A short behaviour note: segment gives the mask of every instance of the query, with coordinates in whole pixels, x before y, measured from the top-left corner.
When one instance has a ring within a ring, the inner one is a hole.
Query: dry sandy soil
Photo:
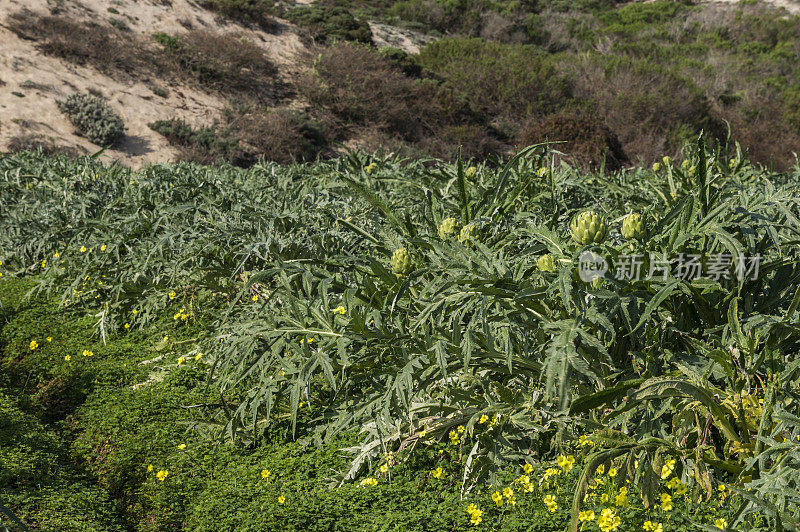
[[[796,14],[800,13],[800,0],[759,0],[759,3],[763,3],[770,4],[776,7],[783,8],[790,14]],[[739,4],[740,0],[712,0],[710,3]]]
[[[88,66],[80,66],[37,52],[34,42],[23,40],[4,26],[8,15],[24,8],[47,15],[57,4],[60,15],[71,16],[80,20],[109,21],[113,18],[122,19],[134,33],[148,36],[155,32],[179,33],[188,27],[241,34],[264,49],[268,57],[279,67],[280,75],[286,79],[293,77],[305,48],[293,27],[283,22],[281,32],[273,34],[250,29],[222,20],[215,14],[188,0],[172,0],[171,7],[158,0],[66,0],[61,2],[44,0],[0,0],[0,151],[6,149],[11,138],[23,135],[34,135],[58,145],[75,149],[85,153],[95,153],[99,148],[76,134],[73,127],[57,109],[56,101],[76,91],[99,90],[123,119],[127,129],[125,138],[116,149],[105,152],[102,158],[135,167],[156,161],[163,162],[173,160],[175,152],[162,136],[149,129],[147,124],[155,120],[178,116],[195,125],[207,123],[220,113],[226,103],[218,97],[187,86],[161,86],[169,91],[166,98],[158,96],[149,88],[153,83],[115,80]],[[112,6],[119,14],[107,12]]]

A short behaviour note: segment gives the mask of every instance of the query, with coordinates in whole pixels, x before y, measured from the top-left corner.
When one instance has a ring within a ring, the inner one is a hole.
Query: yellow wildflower
[[[103,251],[103,253],[106,249],[107,247],[104,243],[101,247],[101,251]]]
[[[666,461],[662,467],[661,474],[661,478],[664,479],[668,478],[674,471],[676,462],[674,459],[671,459]]]
[[[172,291],[171,290],[168,294],[168,298],[171,300],[175,298],[176,296],[176,292]]]
[[[441,479],[443,476],[444,472],[442,468],[438,466],[438,468],[432,471],[431,474],[432,477],[437,479]]]
[[[152,472],[153,470],[153,466],[151,463],[149,466],[148,464],[147,470],[148,472]]]
[[[169,474],[168,470],[160,470],[156,475],[157,479],[163,482],[168,475]]]
[[[553,513],[557,510],[558,506],[554,496],[551,494],[547,494],[543,500],[545,505],[550,512]]]
[[[343,315],[346,313],[346,309],[342,306],[341,305],[333,309],[333,314],[338,314]]]
[[[578,517],[581,522],[588,521],[592,521],[595,519],[595,515],[594,511],[589,510],[587,511],[582,511],[580,512]]]
[[[715,527],[723,530],[728,526],[728,522],[723,518],[719,518],[715,520]]]
[[[85,246],[81,246],[80,251],[82,253],[86,252],[87,248]]]
[[[29,345],[29,346],[31,350],[35,350],[39,345],[35,340],[32,340]]]
[[[618,493],[615,498],[615,502],[616,506],[622,507],[626,507],[628,504],[627,488],[622,487]]]
[[[368,477],[368,478],[362,480],[361,483],[362,486],[367,485],[374,486],[378,483],[376,479],[372,477]]]
[[[279,496],[278,499],[277,498],[279,504],[284,504],[285,502],[285,497],[283,494]]]
[[[492,499],[495,503],[498,506],[502,506],[503,502],[502,493],[501,495],[500,491],[495,491],[492,495]]]
[[[262,479],[267,479],[270,475],[270,470],[266,469],[264,469],[261,471],[261,475]]]
[[[532,472],[533,468],[532,464],[528,463],[527,463],[523,465],[523,470],[526,474],[530,474]]]
[[[90,357],[93,356],[93,352],[89,350],[84,350],[82,354],[86,357]]]
[[[71,359],[71,355],[66,355],[64,358],[65,361],[69,362]]]
[[[467,510],[470,516],[470,523],[473,525],[479,525],[482,521],[482,515],[483,511],[477,508],[474,504],[470,504]]]
[[[661,509],[664,511],[671,511],[673,508],[672,495],[665,493],[660,493],[661,505]]]

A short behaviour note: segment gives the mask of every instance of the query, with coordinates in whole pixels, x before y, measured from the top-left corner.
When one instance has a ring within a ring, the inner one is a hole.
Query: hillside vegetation
[[[182,160],[249,167],[262,158],[284,163],[335,156],[346,146],[451,159],[459,146],[467,157],[510,156],[518,147],[551,140],[581,169],[651,164],[664,154],[677,157],[683,144],[703,131],[708,139],[739,141],[753,161],[784,170],[791,167],[800,148],[800,17],[766,2],[565,2],[558,0],[405,0],[401,1],[319,0],[310,5],[242,0],[206,1],[197,5],[178,0],[170,4],[120,2],[108,8],[86,0],[74,3],[4,12],[5,40],[33,49],[43,67],[6,57],[8,75],[19,81],[5,107],[10,110],[35,97],[51,113],[46,120],[4,110],[19,133],[5,143],[13,150],[42,146],[51,151],[69,151],[68,121],[55,110],[55,100],[71,96],[68,86],[113,98],[110,108],[133,126],[110,153],[127,154],[135,161]],[[121,79],[137,88],[132,95],[117,85]],[[52,73],[63,73],[64,79],[51,86]],[[81,139],[79,152],[97,149]],[[64,135],[42,134],[48,128]],[[83,76],[68,74],[77,67]]]
[[[328,161],[284,166],[261,161],[248,168],[152,165],[140,171],[30,152],[0,158],[0,302],[2,306],[0,341],[0,513],[45,530],[643,530],[800,530],[797,469],[800,465],[799,244],[798,168],[776,174],[700,139],[683,147],[680,165],[666,156],[651,168],[584,173],[557,162],[557,153],[531,145],[509,160],[420,161],[355,152]],[[586,259],[610,266],[593,279],[584,278]],[[625,274],[626,257],[641,256],[641,275]]]

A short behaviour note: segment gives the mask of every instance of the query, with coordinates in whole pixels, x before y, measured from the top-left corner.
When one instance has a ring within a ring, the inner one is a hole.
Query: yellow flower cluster
[[[557,465],[565,472],[563,473],[568,473],[573,467],[575,463],[575,458],[571,455],[566,456],[560,455],[557,459]]]
[[[663,523],[655,523],[649,520],[644,522],[643,526],[643,530],[653,532],[663,532]]]
[[[601,512],[597,520],[597,524],[602,532],[611,532],[617,530],[621,524],[621,518],[617,515],[615,511],[609,508],[604,508]]]
[[[365,486],[373,486],[377,485],[377,481],[378,480],[373,477],[370,477],[363,479],[360,484],[360,485]]]
[[[181,308],[179,312],[173,315],[173,319],[176,320],[186,321],[188,318],[185,308]]]
[[[90,357],[94,355],[94,354],[92,351],[88,350],[84,350],[82,354],[83,354],[84,357]]]
[[[341,306],[341,305],[337,307],[332,311],[334,315],[337,314],[343,315],[347,312],[346,311],[345,307]]]
[[[35,340],[32,340],[29,345],[29,346],[31,350],[35,350],[39,345]]]
[[[443,477],[444,473],[443,468],[439,467],[437,468],[430,473],[433,478],[440,479]]]
[[[542,481],[545,481],[554,476],[559,475],[562,473],[561,469],[553,468],[547,468],[542,478]]]
[[[483,511],[478,508],[475,504],[470,504],[467,509],[467,513],[470,515],[470,523],[473,525],[479,525],[482,521],[482,515]]]
[[[300,345],[309,345],[313,343],[315,341],[314,338],[308,337],[310,338],[302,338],[300,341]]]
[[[594,520],[596,516],[594,511],[590,510],[585,510],[587,511],[580,511],[578,517],[581,522],[588,521],[592,521]]]
[[[452,445],[456,446],[460,444],[462,440],[463,433],[465,432],[465,428],[463,425],[459,425],[456,430],[450,430],[449,437],[451,441]]]

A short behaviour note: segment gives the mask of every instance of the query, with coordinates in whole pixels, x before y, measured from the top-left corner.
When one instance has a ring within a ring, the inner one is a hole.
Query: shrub
[[[534,47],[526,45],[507,45],[476,39],[453,38],[440,40],[425,46],[420,52],[419,61],[422,66],[444,80],[444,84],[462,96],[472,108],[516,123],[527,115],[541,116],[549,113],[563,105],[570,97],[567,83],[558,72],[553,59]]]
[[[281,94],[276,88],[276,80],[277,68],[266,56],[261,48],[246,39],[202,30],[194,30],[179,35],[155,34],[154,39],[162,45],[162,52],[176,62],[176,68],[182,75],[194,78],[201,84],[218,90],[244,97],[266,100],[277,98]]]
[[[355,18],[350,11],[341,7],[314,6],[296,7],[288,11],[285,16],[290,21],[309,30],[315,41],[322,42],[333,40],[340,40],[372,43],[372,33],[368,24]]]
[[[618,136],[624,150],[629,156],[651,162],[666,153],[675,156],[687,139],[703,131],[712,137],[724,138],[724,127],[712,116],[710,103],[701,89],[689,80],[665,68],[653,65],[649,62],[602,56],[586,56],[577,61],[564,66],[573,79],[575,95],[580,99],[592,103],[597,114]]]
[[[205,126],[195,129],[183,120],[178,118],[171,118],[164,120],[159,120],[147,125],[153,130],[162,135],[173,145],[180,148],[182,160],[196,162],[202,164],[219,164],[225,161],[240,163],[243,155],[238,139],[232,137],[229,131],[221,129],[216,125]]]
[[[72,124],[77,128],[80,133],[94,143],[101,146],[113,146],[124,134],[125,127],[122,119],[107,104],[104,98],[76,93],[63,100],[56,101],[60,111],[65,114]]]
[[[380,55],[388,60],[403,72],[407,76],[416,78],[420,76],[422,72],[422,68],[416,57],[411,55],[401,48],[388,46],[386,47],[379,48]]]
[[[266,0],[202,0],[201,5],[207,9],[212,10],[238,22],[245,24],[254,24],[267,31],[273,31],[277,29],[278,25],[273,17],[274,3]]]
[[[519,145],[524,146],[550,141],[565,141],[565,143],[555,145],[554,149],[568,154],[572,162],[585,169],[598,168],[602,163],[606,169],[614,171],[621,168],[628,160],[616,135],[598,118],[583,110],[565,110],[546,116],[541,119],[536,118],[530,119],[523,125],[516,139]]]
[[[241,108],[232,108],[226,114],[227,125],[235,133],[252,157],[253,161],[260,157],[283,164],[305,160],[311,160],[324,151],[327,145],[325,126],[304,113],[285,109],[268,109],[258,106]]]
[[[118,31],[100,24],[83,22],[62,16],[36,14],[26,9],[8,16],[8,28],[24,39],[36,41],[36,48],[45,54],[63,58],[78,64],[88,64],[105,73],[113,72],[138,75],[140,72],[158,70],[158,61],[144,46],[137,46],[136,39],[128,34],[124,36]]]
[[[352,44],[341,44],[324,50],[315,62],[314,75],[304,86],[307,96],[313,105],[330,113],[326,118],[333,135],[342,137],[351,132],[350,128],[370,128],[409,143],[431,143],[430,139],[443,138],[445,128],[457,126],[470,126],[473,133],[480,129],[490,145],[493,136],[490,130],[451,92],[432,80],[414,80],[401,72],[387,60],[366,47]],[[449,142],[451,155],[458,144],[446,137],[442,142]]]

